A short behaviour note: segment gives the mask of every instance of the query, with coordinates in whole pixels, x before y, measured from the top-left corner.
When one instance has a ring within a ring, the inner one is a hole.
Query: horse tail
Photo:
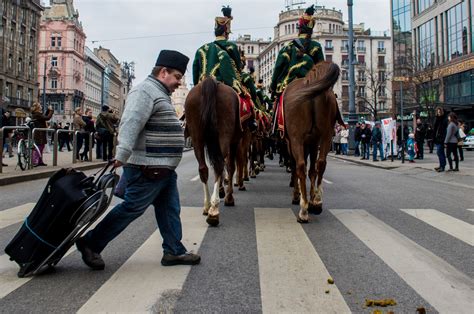
[[[296,103],[300,103],[312,99],[321,94],[333,86],[337,82],[340,72],[339,67],[335,64],[331,62],[325,76],[311,84],[298,90],[294,98]]]
[[[218,84],[212,77],[208,77],[202,81],[201,86],[201,118],[200,116],[201,127],[203,134],[204,145],[206,146],[209,160],[215,170],[224,169],[224,159],[221,151],[219,138],[216,95],[217,95]]]

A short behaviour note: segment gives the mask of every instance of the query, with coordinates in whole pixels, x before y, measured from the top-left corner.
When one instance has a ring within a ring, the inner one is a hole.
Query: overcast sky
[[[100,45],[111,50],[114,55],[121,61],[134,61],[136,65],[135,73],[136,77],[135,85],[146,77],[152,68],[161,49],[170,49],[177,50],[187,55],[191,59],[188,65],[187,84],[191,81],[191,67],[195,52],[201,45],[214,39],[213,32],[214,18],[221,15],[221,5],[231,5],[233,14],[231,39],[236,37],[240,34],[251,34],[253,38],[264,38],[273,37],[273,27],[277,24],[279,12],[285,9],[285,0],[125,0],[74,0],[75,8],[79,10],[79,18],[83,25],[87,38],[87,45],[92,49]],[[364,22],[366,27],[379,31],[389,30],[390,26],[390,6],[388,0],[354,0],[354,23]],[[318,0],[317,4],[343,11],[343,19],[347,22],[347,0]],[[305,7],[315,3],[314,1],[306,1]]]

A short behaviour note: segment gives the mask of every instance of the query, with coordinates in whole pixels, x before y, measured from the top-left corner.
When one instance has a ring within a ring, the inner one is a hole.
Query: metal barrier
[[[3,171],[3,144],[4,146],[3,139],[3,135],[6,129],[7,130],[28,130],[27,138],[29,141],[32,137],[32,134],[31,129],[27,126],[5,126],[0,129],[0,152],[1,150],[2,154],[0,154],[0,173],[4,172]]]
[[[57,161],[58,152],[59,148],[59,133],[63,133],[74,134],[74,130],[59,129],[55,131],[54,138],[54,145],[53,152],[56,152],[56,154],[53,153],[53,166],[57,166],[58,162]],[[75,158],[74,151],[73,152],[73,159]],[[74,146],[74,143],[73,144]]]
[[[41,132],[51,132],[55,133],[56,131],[55,129],[45,128],[34,128],[32,131],[32,138],[34,141],[34,136],[38,131]],[[33,168],[32,161],[32,149],[29,150],[30,158],[30,162],[29,169],[31,169]],[[57,160],[57,150],[55,149],[53,149],[53,161],[56,157]],[[48,145],[48,141],[46,136],[46,144],[44,145]]]

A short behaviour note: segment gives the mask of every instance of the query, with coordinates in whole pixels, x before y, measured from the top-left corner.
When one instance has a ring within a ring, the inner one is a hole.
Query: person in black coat
[[[417,124],[415,130],[415,141],[418,149],[416,157],[416,159],[423,159],[424,155],[423,153],[425,137],[426,135],[426,131],[424,126],[421,121],[421,119],[417,119]]]
[[[434,131],[431,125],[432,124],[428,124],[426,128],[425,138],[427,142],[427,144],[429,148],[429,152],[432,153],[433,153],[434,143]]]
[[[95,132],[95,123],[92,116],[92,109],[88,108],[87,108],[84,116],[82,116],[83,121],[86,123],[86,127],[85,125],[84,130],[88,134],[84,134],[84,142],[85,144],[83,153],[80,155],[81,159],[82,160],[89,161],[88,156],[90,144],[90,134]]]
[[[448,122],[447,116],[442,107],[436,107],[436,117],[433,131],[434,133],[434,143],[436,146],[437,153],[439,161],[439,166],[435,168],[436,171],[441,172],[445,170],[446,162],[446,157],[444,147],[444,142],[446,135],[447,130]]]

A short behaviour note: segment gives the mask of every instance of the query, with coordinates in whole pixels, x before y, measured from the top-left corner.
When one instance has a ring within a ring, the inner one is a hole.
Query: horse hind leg
[[[310,158],[310,167],[308,175],[310,179],[310,200],[308,208],[309,213],[312,214],[320,214],[322,209],[319,209],[318,206],[315,201],[318,195],[322,196],[322,188],[317,190],[315,188],[315,184],[317,176],[316,163],[318,149],[316,148],[311,151]]]
[[[311,198],[311,204],[310,202],[311,209],[311,213],[317,215],[321,214],[323,209],[323,194],[322,181],[326,166],[326,160],[322,160],[320,159],[317,163],[317,172],[318,176],[317,181],[317,187],[315,192],[314,197]]]
[[[206,221],[209,225],[213,227],[218,226],[219,222],[219,205],[220,201],[219,194],[219,184],[220,178],[216,178],[216,180],[214,184],[213,192],[211,197],[210,206],[208,213],[208,215]]]

